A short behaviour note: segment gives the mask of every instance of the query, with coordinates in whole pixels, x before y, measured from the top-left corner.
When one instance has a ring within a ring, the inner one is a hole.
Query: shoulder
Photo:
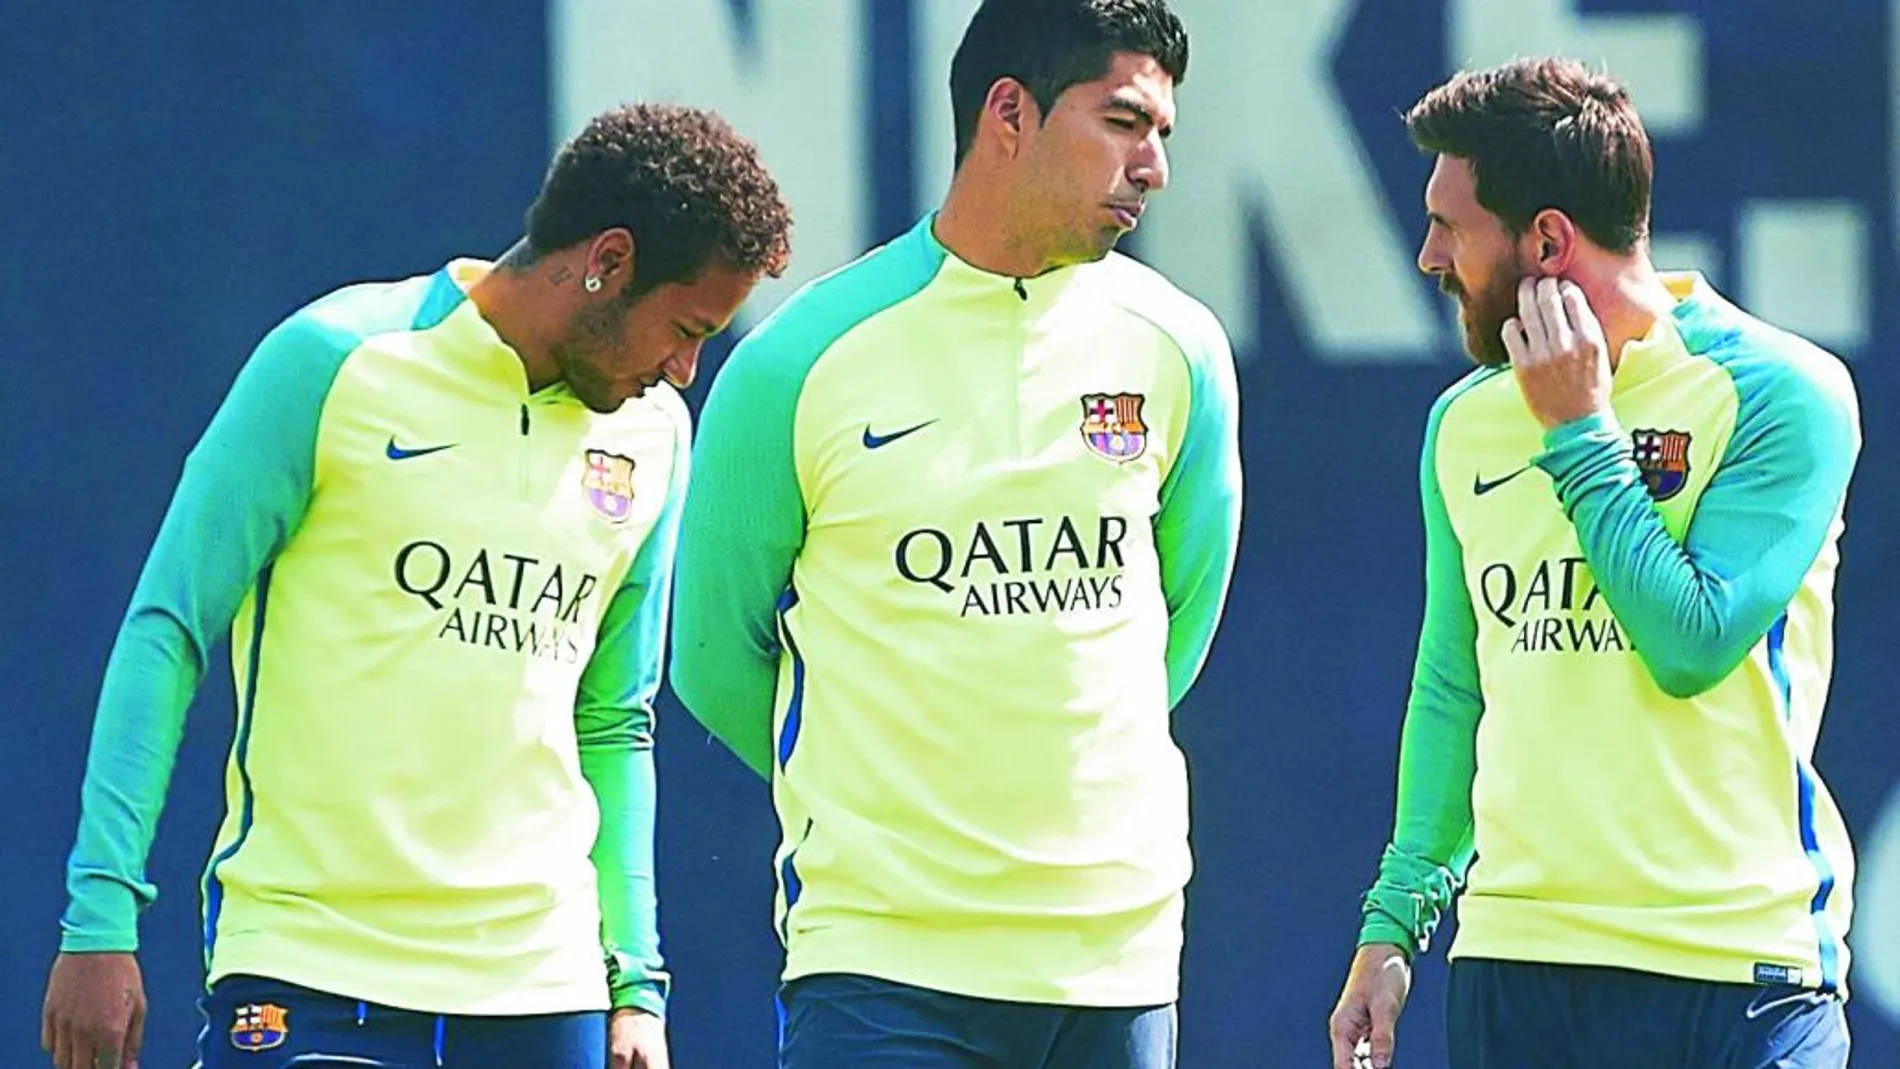
[[[1153,268],[1129,256],[1112,252],[1103,260],[1084,269],[1092,273],[1098,290],[1111,302],[1150,323],[1173,341],[1192,364],[1231,365],[1233,359],[1228,334],[1213,311]]]
[[[1508,367],[1498,366],[1480,366],[1469,371],[1443,390],[1435,400],[1427,416],[1427,440],[1435,438],[1439,429],[1448,419],[1461,418],[1475,409],[1499,390],[1515,390]]]
[[[253,355],[253,363],[336,369],[369,338],[394,332],[425,329],[466,299],[444,272],[399,281],[357,283],[335,289],[305,304],[276,324],[260,341]]]
[[[1737,393],[1739,424],[1772,425],[1813,420],[1842,421],[1858,426],[1858,398],[1849,367],[1840,357],[1807,339],[1754,317],[1703,285],[1679,304],[1674,317],[1686,349],[1693,355],[1713,363],[1727,375]]]
[[[871,250],[856,259],[802,285],[742,338],[721,370],[721,378],[731,375],[802,379],[825,350],[858,325],[920,293],[938,273],[944,258],[917,228]]]

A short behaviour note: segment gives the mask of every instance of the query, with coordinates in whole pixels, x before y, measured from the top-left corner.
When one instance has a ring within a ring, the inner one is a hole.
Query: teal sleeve
[[[323,405],[341,362],[357,344],[357,337],[299,313],[263,338],[188,458],[121,625],[105,671],[81,794],[81,815],[67,870],[69,905],[62,918],[62,949],[69,952],[136,950],[138,913],[157,896],[144,870],[183,732],[186,711],[202,680],[212,648],[228,630],[243,599],[298,528],[314,490],[316,443]]]
[[[1178,704],[1192,685],[1206,660],[1223,608],[1233,572],[1241,524],[1242,476],[1238,434],[1239,402],[1234,364],[1228,341],[1216,322],[1210,324],[1204,342],[1189,357],[1191,402],[1180,451],[1162,488],[1154,532],[1169,623],[1166,657],[1170,705]]]
[[[655,870],[656,782],[653,748],[654,701],[661,682],[680,516],[690,476],[690,448],[682,426],[667,501],[605,613],[597,646],[581,679],[575,715],[581,768],[599,803],[600,829],[591,855],[596,871],[612,1006],[664,1015],[671,984],[659,948]]]
[[[1660,689],[1676,698],[1694,697],[1724,680],[1783,614],[1818,555],[1841,508],[1859,449],[1858,417],[1851,387],[1833,388],[1792,360],[1752,360],[1732,366],[1739,402],[1736,425],[1722,461],[1698,502],[1684,542],[1678,543],[1666,530],[1632,457],[1630,440],[1609,414],[1580,419],[1549,431],[1539,465],[1549,473],[1599,588]]]
[[[1374,887],[1363,897],[1359,943],[1393,943],[1414,955],[1423,950],[1459,888],[1473,858],[1471,793],[1475,770],[1476,730],[1483,706],[1476,653],[1476,620],[1465,580],[1461,545],[1449,520],[1435,468],[1437,427],[1454,394],[1450,394],[1435,407],[1427,426],[1420,475],[1425,533],[1425,609],[1400,746],[1396,810],[1392,840],[1383,853]]]
[[[770,776],[773,712],[780,650],[776,607],[789,587],[793,564],[805,537],[805,512],[795,466],[793,438],[795,407],[808,364],[773,358],[770,326],[761,326],[737,347],[718,376],[703,407],[694,448],[695,479],[684,508],[678,578],[679,589],[672,669],[674,690],[694,716],[753,771]]]

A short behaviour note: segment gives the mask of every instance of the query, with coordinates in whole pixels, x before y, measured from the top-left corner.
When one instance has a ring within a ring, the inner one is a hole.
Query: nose
[[[1449,257],[1437,239],[1436,228],[1426,234],[1420,248],[1417,259],[1418,270],[1427,275],[1434,276],[1449,273],[1451,265]]]
[[[1169,166],[1165,147],[1158,134],[1153,133],[1141,143],[1127,170],[1129,181],[1145,194],[1160,191],[1166,187],[1169,176]]]
[[[662,372],[667,381],[678,389],[685,389],[690,386],[695,377],[703,342],[695,341],[685,348],[675,351],[662,365]]]

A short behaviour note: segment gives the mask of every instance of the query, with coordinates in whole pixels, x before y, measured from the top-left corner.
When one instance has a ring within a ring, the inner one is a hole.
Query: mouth
[[[1125,231],[1136,229],[1140,218],[1145,209],[1145,203],[1141,201],[1119,201],[1110,202],[1107,206]]]

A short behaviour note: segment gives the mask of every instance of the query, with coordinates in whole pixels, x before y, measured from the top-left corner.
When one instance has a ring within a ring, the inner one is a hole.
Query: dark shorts
[[[1705,982],[1611,968],[1461,959],[1452,963],[1446,1004],[1450,1069],[1684,1069],[1841,1069],[1847,1065],[1850,1039],[1840,998],[1787,985],[1753,985]]]
[[[200,1069],[472,1069],[604,1069],[607,1016],[602,1012],[500,1017],[476,1017],[420,1013],[363,1002],[278,981],[245,976],[221,979],[199,1003],[206,1022],[199,1041]]]
[[[1089,1008],[1007,1002],[953,995],[858,975],[816,975],[793,980],[780,990],[779,1069],[908,1069],[1172,1069],[1175,1063],[1176,1015],[1173,1005],[1131,1008]]]

